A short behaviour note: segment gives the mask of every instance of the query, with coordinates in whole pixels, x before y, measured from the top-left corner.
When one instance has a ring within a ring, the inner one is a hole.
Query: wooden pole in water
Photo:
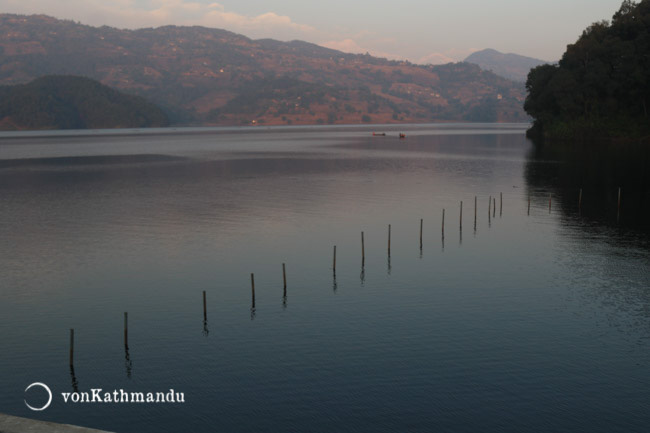
[[[582,188],[580,188],[579,193],[579,201],[578,203],[579,211],[581,211],[582,196],[583,192]]]
[[[528,196],[528,217],[530,214],[530,207],[531,201],[530,196]]]
[[[388,228],[388,244],[387,248],[388,256],[390,256],[391,252],[391,226],[389,223]]]
[[[549,194],[549,213],[551,212],[552,206],[552,194],[553,193]]]
[[[333,249],[333,272],[335,275],[336,267],[336,246],[334,246]]]
[[[445,218],[445,209],[443,209],[442,212],[442,236],[444,239],[444,234]]]
[[[128,313],[126,312],[124,312],[124,343],[126,347],[128,344]]]
[[[365,264],[365,248],[364,237],[364,233],[362,230],[361,234],[361,238],[362,254],[362,265]]]
[[[422,249],[423,245],[423,219],[421,219],[420,222],[420,234],[419,238],[420,244],[420,249]]]
[[[464,202],[460,201],[460,207],[459,224],[459,228],[461,232],[462,230],[462,219],[463,203]]]
[[[500,216],[502,216],[503,202],[503,194],[501,191],[500,196]]]
[[[477,196],[475,196],[474,205],[474,230],[476,230],[477,226]]]
[[[255,274],[251,273],[251,280],[252,298],[252,308],[255,308],[255,290],[254,275]]]
[[[492,197],[490,194],[488,202],[488,216],[490,220],[491,215]]]
[[[282,264],[283,282],[283,287],[286,294],[286,289],[287,285],[286,280],[286,272],[285,263]]]
[[[493,217],[495,217],[496,213],[496,198],[493,198]]]
[[[203,305],[204,321],[207,320],[207,313],[206,296],[206,291],[204,291],[202,292],[203,300]]]
[[[69,358],[69,362],[70,366],[73,366],[74,356],[74,329],[70,329],[70,339]]]

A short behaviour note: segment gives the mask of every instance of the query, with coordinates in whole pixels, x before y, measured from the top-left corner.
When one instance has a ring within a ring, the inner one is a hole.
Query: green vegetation
[[[0,129],[67,129],[156,127],[169,125],[167,117],[159,108],[140,97],[121,93],[89,78],[70,76],[44,76],[24,85],[0,86]]]
[[[542,65],[530,71],[526,85],[528,93],[524,108],[534,119],[533,127],[529,131],[530,136],[570,139],[613,138],[640,138],[650,136],[650,119],[648,115],[650,100],[650,0],[643,0],[638,3],[626,0],[613,18],[611,24],[605,21],[595,23],[586,29],[575,44],[569,45],[558,65]]]

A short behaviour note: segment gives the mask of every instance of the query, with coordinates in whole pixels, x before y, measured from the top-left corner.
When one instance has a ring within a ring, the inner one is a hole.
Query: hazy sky
[[[29,14],[40,13],[75,20],[92,25],[108,25],[121,28],[153,27],[170,24],[183,25],[199,25],[226,29],[254,38],[272,38],[282,40],[300,39],[348,52],[361,52],[396,59],[407,59],[416,63],[441,63],[461,60],[477,49],[489,48],[550,60],[558,60],[568,44],[574,42],[586,26],[598,20],[610,19],[623,0],[427,0],[331,0],[323,1],[295,0],[220,0],[219,4],[211,0],[0,0],[0,12]]]

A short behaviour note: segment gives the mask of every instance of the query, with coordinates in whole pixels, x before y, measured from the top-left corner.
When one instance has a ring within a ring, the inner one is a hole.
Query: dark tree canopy
[[[69,129],[151,127],[168,125],[168,118],[162,110],[139,96],[127,95],[88,78],[73,76],[44,76],[24,85],[0,86],[0,129]]]
[[[606,21],[597,22],[586,28],[576,43],[569,45],[558,65],[544,65],[530,70],[526,84],[528,95],[523,109],[534,118],[533,128],[528,132],[534,135],[562,138],[625,137],[644,137],[650,135],[650,81],[650,0],[636,2],[625,0],[613,18],[611,24]]]

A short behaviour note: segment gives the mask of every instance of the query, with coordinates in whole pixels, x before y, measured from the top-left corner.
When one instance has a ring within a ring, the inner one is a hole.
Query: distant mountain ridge
[[[348,54],[301,41],[283,42],[267,39],[255,40],[224,30],[201,27],[166,27],[125,30],[108,27],[93,27],[41,15],[31,16],[0,14],[0,85],[24,83],[43,75],[59,74],[86,76],[124,92],[142,96],[162,107],[174,124],[212,124],[217,125],[268,124],[367,123],[454,121],[516,122],[529,120],[522,107],[525,96],[524,86],[467,63],[427,66],[383,59],[367,55]]]
[[[159,127],[168,125],[168,118],[158,107],[137,96],[123,94],[96,81],[87,78],[71,76],[44,76],[24,85],[0,86],[0,130],[48,130],[63,129]]]
[[[476,64],[485,70],[489,70],[502,77],[520,82],[525,82],[528,74],[531,69],[540,65],[552,63],[542,60],[511,53],[502,53],[493,49],[485,49],[473,53],[466,58],[465,62]]]

